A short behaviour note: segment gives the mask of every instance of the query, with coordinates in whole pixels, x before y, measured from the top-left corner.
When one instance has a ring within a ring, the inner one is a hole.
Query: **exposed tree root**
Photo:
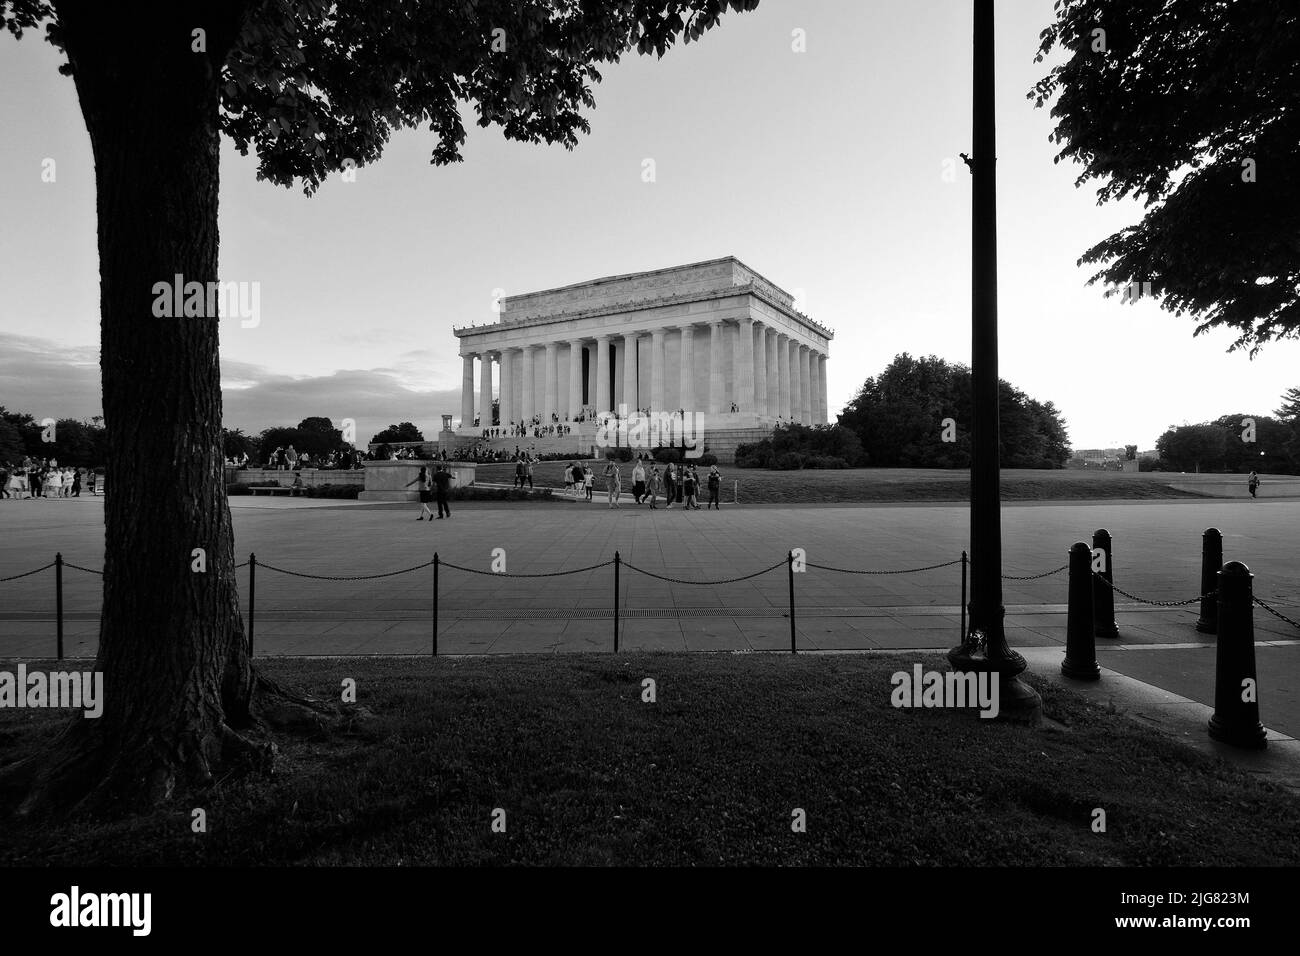
[[[235,727],[216,714],[196,727],[170,728],[151,733],[143,730],[117,735],[98,721],[79,717],[69,724],[49,748],[0,769],[0,794],[18,800],[17,817],[30,820],[63,815],[118,817],[151,809],[180,799],[201,800],[220,783],[252,774],[272,774],[280,751],[274,736],[280,735],[318,740],[355,731],[373,716],[363,708],[322,702],[293,692],[255,673],[251,699],[246,708],[230,708],[248,715]]]

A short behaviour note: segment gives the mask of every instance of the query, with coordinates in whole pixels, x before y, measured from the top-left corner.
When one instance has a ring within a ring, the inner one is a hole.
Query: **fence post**
[[[1111,534],[1105,529],[1100,529],[1094,532],[1092,540],[1093,550],[1102,550],[1104,557],[1103,569],[1100,573],[1102,580],[1092,577],[1092,593],[1094,620],[1094,636],[1101,638],[1119,638],[1119,632],[1114,617],[1114,592],[1110,585],[1113,581],[1113,558]]]
[[[1201,576],[1200,593],[1202,597],[1199,617],[1196,623],[1197,632],[1213,634],[1217,633],[1218,602],[1212,597],[1207,596],[1214,592],[1218,584],[1218,573],[1223,564],[1223,544],[1221,532],[1215,528],[1209,528],[1203,534]]]
[[[787,553],[789,588],[789,607],[791,650],[792,655],[797,653],[796,636],[795,607],[794,572],[793,568],[794,558],[793,549]]]
[[[1259,719],[1253,627],[1253,575],[1243,563],[1234,561],[1224,565],[1218,576],[1218,602],[1215,693],[1215,710],[1208,723],[1209,737],[1237,747],[1259,749],[1266,748],[1266,733]]]
[[[432,656],[436,658],[438,654],[438,628],[439,606],[439,570],[440,560],[439,553],[435,552],[433,563],[433,589],[432,612]]]
[[[966,630],[967,610],[967,589],[968,553],[964,548],[961,553],[961,600],[960,605],[961,627],[961,634],[958,646],[965,646],[967,638]]]
[[[619,651],[619,603],[620,573],[621,559],[619,551],[616,550],[614,558],[614,605],[613,609],[614,615],[614,652],[616,655]]]
[[[55,562],[56,594],[56,655],[58,660],[63,660],[64,654],[63,605],[63,560],[61,552],[56,552]]]
[[[733,480],[733,503],[738,504],[738,480]]]
[[[1066,653],[1061,665],[1061,672],[1068,677],[1081,680],[1096,680],[1100,678],[1100,669],[1095,655],[1091,550],[1085,542],[1077,542],[1069,550],[1069,570]]]
[[[249,563],[249,613],[248,636],[248,651],[250,659],[253,657],[254,649],[255,621],[256,558],[254,553],[250,552]]]

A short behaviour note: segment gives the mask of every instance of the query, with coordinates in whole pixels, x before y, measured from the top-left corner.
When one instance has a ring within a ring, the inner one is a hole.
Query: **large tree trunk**
[[[105,673],[105,706],[99,719],[77,719],[38,771],[26,807],[80,805],[98,810],[131,809],[209,782],[217,765],[270,755],[270,745],[240,732],[256,725],[251,710],[255,680],[237,599],[231,521],[224,491],[218,317],[154,317],[154,283],[218,279],[219,64],[234,40],[238,5],[154,2],[129,11],[110,3],[60,3],[57,10],[95,160],[101,289],[103,407],[108,443],[103,613],[97,667]],[[207,53],[193,51],[191,30],[205,28]],[[206,572],[192,570],[195,548],[206,554]]]

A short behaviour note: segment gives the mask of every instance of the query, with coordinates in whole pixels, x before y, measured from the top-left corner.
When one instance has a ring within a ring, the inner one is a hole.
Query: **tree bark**
[[[213,282],[218,278],[219,68],[238,31],[239,5],[149,2],[128,14],[116,4],[71,2],[56,7],[92,148],[95,167],[100,265],[103,410],[108,439],[103,606],[97,666],[105,675],[105,702],[101,718],[77,718],[36,772],[24,810],[78,806],[99,810],[133,809],[210,782],[217,767],[273,754],[272,744],[241,732],[257,726],[252,707],[255,683],[236,591],[231,519],[224,491],[218,317],[154,316],[155,282]],[[193,30],[205,29],[206,52],[195,52]],[[206,571],[193,570],[195,548],[206,554]]]

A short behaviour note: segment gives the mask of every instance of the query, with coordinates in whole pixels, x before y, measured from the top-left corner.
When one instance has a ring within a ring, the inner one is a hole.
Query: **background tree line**
[[[876,467],[969,468],[971,459],[971,373],[968,367],[931,356],[916,358],[902,352],[877,376],[867,379],[857,396],[846,406],[837,423],[855,434],[865,452],[866,463]],[[1052,402],[1039,402],[1005,381],[1000,381],[1000,455],[1003,468],[1062,468],[1070,453],[1065,421]],[[944,419],[953,419],[952,441],[944,441]]]
[[[329,417],[307,417],[294,426],[273,426],[265,429],[258,435],[247,435],[240,429],[223,429],[223,453],[226,458],[240,459],[246,454],[250,462],[263,463],[276,448],[293,446],[300,455],[306,454],[317,460],[323,460],[331,454],[352,450],[353,446],[344,441],[342,431],[334,426]],[[371,443],[385,444],[390,443],[424,441],[424,436],[412,422],[404,422],[388,427],[372,436]]]
[[[23,458],[56,459],[61,466],[86,467],[102,467],[107,460],[107,434],[102,417],[97,416],[90,421],[80,421],[68,418],[56,420],[49,441],[44,441],[48,431],[29,413],[8,411],[4,406],[0,406],[0,462],[9,463],[21,462]]]
[[[1283,395],[1281,407],[1272,416],[1246,413],[1224,415],[1210,422],[1170,427],[1156,442],[1158,459],[1151,467],[1165,470],[1246,473],[1252,471],[1280,474],[1300,473],[1300,388],[1291,388]],[[1248,428],[1248,420],[1254,420],[1253,435]]]

